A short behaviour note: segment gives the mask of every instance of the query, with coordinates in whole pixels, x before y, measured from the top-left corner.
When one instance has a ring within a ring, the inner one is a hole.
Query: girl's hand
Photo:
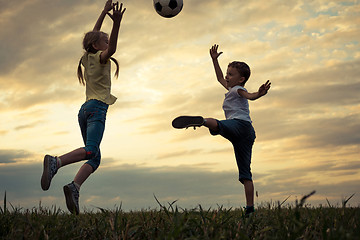
[[[119,3],[117,2],[115,3],[113,3],[112,6],[113,14],[107,13],[114,22],[116,21],[117,22],[121,22],[122,17],[126,9],[127,8],[122,9],[123,7],[123,3],[120,4],[120,9],[119,7]]]
[[[210,55],[213,60],[217,59],[223,52],[219,52],[219,53],[217,52],[218,48],[219,45],[214,44],[211,48],[210,51]]]
[[[113,5],[112,0],[107,0],[109,1],[106,1],[104,9],[104,10],[107,14],[113,7],[112,8]]]
[[[104,8],[99,17],[93,29],[93,31],[100,31],[103,21],[106,15],[106,14],[110,14],[108,13],[113,7],[113,5],[112,0],[107,0],[105,4]]]
[[[262,96],[266,95],[271,86],[271,82],[268,80],[267,79],[266,83],[261,85],[258,91],[259,95]]]

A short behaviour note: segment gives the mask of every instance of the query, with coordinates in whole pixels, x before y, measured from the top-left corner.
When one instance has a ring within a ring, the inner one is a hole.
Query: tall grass
[[[0,207],[0,239],[337,239],[359,239],[360,233],[360,208],[345,207],[351,198],[345,199],[341,207],[336,207],[329,204],[325,207],[321,206],[316,208],[309,206],[304,202],[314,193],[310,193],[294,203],[284,206],[287,199],[282,202],[261,204],[250,218],[245,218],[243,209],[229,209],[219,206],[215,209],[210,208],[204,209],[201,205],[192,209],[183,209],[175,205],[176,201],[163,205],[155,198],[159,205],[158,209],[124,212],[120,206],[110,210],[101,208],[96,211],[86,211],[78,215],[71,215],[54,206],[49,208],[43,207],[40,202],[38,208],[24,209],[17,207],[8,207],[5,194],[3,207]]]

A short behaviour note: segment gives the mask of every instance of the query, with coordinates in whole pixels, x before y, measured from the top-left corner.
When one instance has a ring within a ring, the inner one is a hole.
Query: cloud
[[[27,91],[11,91],[5,89],[0,92],[4,92],[4,100],[0,102],[0,110],[7,110],[12,109],[10,110],[20,109],[25,110],[25,109],[39,105],[44,105],[49,104],[60,103],[64,104],[73,102],[74,101],[79,100],[79,93],[78,95],[80,89],[70,89],[58,88],[52,89],[46,88],[42,88],[38,87],[40,88]]]
[[[235,1],[224,3],[197,1],[186,3],[183,12],[178,17],[168,21],[156,15],[151,3],[142,2],[124,3],[129,5],[122,25],[119,41],[119,50],[115,57],[119,59],[125,76],[131,76],[131,72],[141,73],[147,66],[150,70],[145,77],[135,78],[134,81],[151,82],[150,88],[156,89],[159,85],[155,79],[174,70],[171,63],[183,59],[184,64],[197,64],[193,59],[203,55],[209,61],[207,54],[208,49],[213,42],[211,38],[217,37],[223,34],[241,34],[245,31],[252,35],[248,28],[239,28],[233,25],[234,20],[243,26],[246,21],[257,22],[259,35],[269,31],[267,26],[258,23],[267,23],[271,19],[276,22],[273,27],[275,32],[284,32],[280,30],[283,26],[277,22],[287,22],[291,24],[298,24],[297,17],[304,16],[306,4],[299,2],[279,3],[279,1],[246,3]],[[1,62],[0,73],[7,77],[0,81],[5,83],[11,71],[12,82],[17,83],[17,91],[14,90],[14,85],[4,88],[4,95],[8,96],[4,102],[9,106],[31,106],[48,98],[51,89],[55,92],[61,91],[65,85],[71,84],[72,90],[78,86],[75,74],[78,59],[81,55],[81,36],[91,26],[98,16],[98,10],[103,4],[86,1],[71,3],[56,1],[50,4],[26,1],[22,7],[16,9],[20,14],[19,23],[10,21],[12,14],[15,14],[15,6],[8,4],[5,9],[8,17],[2,17],[3,23],[9,26],[1,36],[13,35],[19,32],[25,36],[14,39],[3,38],[5,44],[12,44],[1,52],[7,53],[11,52],[11,56],[6,57],[6,61]],[[235,38],[239,46],[246,42],[246,47],[239,47],[227,52],[240,56],[258,56],[264,59],[259,66],[254,66],[261,71],[267,71],[287,68],[294,64],[288,59],[296,60],[295,53],[292,49],[295,40],[304,38],[297,33],[288,32],[291,39],[287,41],[288,47],[274,49],[275,39],[271,40],[252,38],[242,40]],[[12,102],[13,96],[26,91],[30,93],[23,94],[25,99],[17,104]],[[31,30],[21,23],[26,19],[27,23],[39,27]],[[215,13],[218,17],[211,16],[209,9],[224,9]],[[69,86],[65,93],[67,97],[75,96]],[[185,66],[184,71],[193,72],[197,67]],[[344,12],[346,19],[343,24],[348,24],[353,19]],[[177,78],[183,75],[182,79],[189,79],[189,75],[176,72]],[[148,36],[146,42],[132,36]],[[110,23],[106,19],[104,23],[105,30],[109,30]],[[302,47],[309,43],[307,38],[300,43]],[[154,69],[156,65],[161,66],[160,71],[155,73]],[[204,24],[193,24],[195,18]],[[304,30],[311,31],[309,22]],[[220,27],[212,27],[213,22],[217,22]],[[228,14],[236,10],[242,14]],[[206,16],[214,21],[203,21]],[[23,81],[30,76],[35,76],[29,81]],[[65,97],[63,99],[76,100],[73,98]],[[204,39],[209,46],[204,47]],[[216,28],[220,33],[211,31]],[[74,19],[80,19],[74,25]],[[329,26],[331,22],[321,25]],[[252,20],[247,18],[250,16],[255,18]],[[314,47],[322,43],[316,42]],[[339,44],[343,45],[342,37]],[[297,14],[282,14],[290,12]],[[285,27],[285,32],[291,30]],[[135,9],[138,14],[133,14]],[[46,7],[47,11],[42,10]]]
[[[32,154],[25,150],[18,150],[4,149],[0,149],[0,165],[2,164],[6,164],[15,163],[20,161],[24,161],[24,159],[27,159],[32,156]]]
[[[1,130],[0,133],[0,135],[4,135],[9,131],[3,130]]]
[[[30,128],[32,128],[37,127],[35,126],[41,123],[41,121],[39,122],[35,122],[23,125],[21,125],[17,126],[14,130],[20,130]]]
[[[268,140],[292,138],[298,136],[304,138],[297,140],[298,147],[294,146],[299,149],[305,147],[326,147],[327,145],[334,146],[339,146],[351,144],[359,144],[359,116],[352,114],[341,117],[329,116],[330,113],[325,113],[320,111],[319,115],[315,112],[310,112],[308,117],[305,113],[298,110],[289,111],[288,113],[279,112],[273,118],[263,118],[263,116],[268,116],[271,110],[256,114],[254,118],[256,129],[263,140]]]
[[[73,30],[74,27],[79,25],[69,24],[68,20],[74,21],[74,13],[78,13],[81,8],[81,13],[85,14],[84,10],[88,10],[88,6],[81,5],[81,1],[74,3],[65,3],[61,1],[46,2],[42,1],[23,1],[21,6],[9,4],[4,8],[0,23],[7,28],[0,29],[2,46],[1,52],[8,55],[0,62],[0,74],[6,74],[14,70],[17,66],[33,57],[38,58],[46,54],[45,49],[52,51],[55,47],[54,40],[59,41],[61,35]],[[47,70],[45,66],[52,61],[47,61],[43,58],[39,58],[42,60],[42,71]],[[15,16],[18,21],[13,21]],[[29,28],[30,25],[35,27]],[[17,36],[15,37],[9,37],[10,36]]]
[[[176,130],[171,127],[172,119],[180,115],[198,115],[223,119],[222,103],[226,90],[217,83],[208,50],[212,44],[219,43],[222,54],[219,60],[224,72],[229,61],[242,60],[251,65],[252,75],[246,86],[251,93],[269,78],[272,82],[272,88],[267,96],[249,104],[257,136],[254,148],[254,172],[256,188],[260,194],[258,201],[283,200],[289,195],[296,197],[317,189],[313,202],[324,202],[324,198],[338,199],[357,191],[358,176],[359,130],[360,50],[359,45],[359,4],[320,0],[312,1],[264,1],[248,2],[233,0],[225,1],[187,0],[181,13],[173,19],[162,18],[154,11],[151,0],[125,1],[126,12],[121,26],[117,52],[114,56],[120,62],[120,78],[113,81],[112,91],[119,99],[110,109],[104,143],[104,164],[83,186],[81,201],[84,206],[112,206],[122,201],[125,208],[134,209],[157,205],[153,193],[163,202],[179,199],[179,206],[195,206],[200,203],[214,206],[218,203],[238,206],[243,203],[243,189],[236,180],[236,171],[219,160],[233,155],[230,143],[220,137],[210,138],[207,128]],[[62,152],[82,143],[76,119],[77,111],[84,99],[84,88],[79,86],[76,76],[76,68],[82,53],[81,42],[84,33],[92,28],[105,2],[83,0],[74,2],[54,0],[50,2],[25,0],[20,5],[12,1],[3,2],[0,11],[0,85],[0,112],[3,122],[0,133],[3,148],[0,152],[0,191],[7,190],[9,199],[34,206],[41,200],[48,205],[59,204],[65,208],[61,187],[71,181],[81,163],[61,170],[55,178],[52,188],[47,192],[42,192],[39,187],[41,164],[37,152],[51,151]],[[104,32],[111,32],[111,21],[106,17],[103,26]]]
[[[157,157],[159,159],[166,159],[174,157],[180,157],[178,156],[185,157],[188,155],[191,155],[198,154],[202,152],[203,151],[199,149],[195,149],[193,150],[181,151],[168,153],[162,154]]]
[[[359,174],[360,170],[359,161],[352,161],[340,163],[337,161],[327,160],[320,162],[307,162],[303,164],[303,167],[299,167],[295,169],[286,167],[278,170],[273,170],[266,175],[258,179],[257,184],[260,192],[265,186],[268,194],[275,196],[281,194],[295,195],[304,194],[311,189],[316,190],[318,195],[322,196],[322,201],[326,198],[339,201],[340,202],[341,197],[349,196],[353,193],[357,193],[356,181],[349,180],[349,177],[354,177]],[[355,200],[355,205],[358,205],[358,200]],[[332,176],[332,178],[327,178],[327,176]],[[270,182],[272,183],[271,185],[267,184]],[[318,203],[321,201],[314,201]]]
[[[354,112],[359,103],[357,96],[360,89],[360,82],[358,82],[358,61],[354,61],[337,65],[331,68],[320,67],[319,69],[302,72],[288,78],[273,79],[273,89],[262,99],[250,103],[251,115],[257,130],[264,140],[270,140],[300,136],[306,136],[298,144],[303,147],[320,147],[328,145],[337,146],[359,143],[359,118]],[[221,107],[224,92],[215,82],[208,87],[191,89],[191,93],[186,90],[183,94],[176,96],[171,95],[163,97],[161,101],[150,109],[162,109],[156,113],[150,112],[144,116],[148,124],[142,128],[142,133],[153,133],[161,131],[171,131],[170,123],[177,115],[201,115],[205,117],[212,116],[219,119],[224,119]],[[249,82],[249,87],[254,88],[253,83]],[[205,136],[200,134],[194,137]]]
[[[237,180],[236,170],[219,172],[206,170],[188,166],[147,168],[136,165],[123,164],[116,166],[102,167],[89,178],[81,188],[80,199],[81,208],[93,209],[94,207],[111,208],[122,203],[123,210],[136,210],[158,207],[154,195],[165,205],[169,202],[178,200],[177,204],[185,209],[195,207],[199,204],[206,207],[217,207],[217,204],[229,207],[241,207],[244,203],[243,187]],[[326,204],[325,198],[339,202],[342,196],[348,196],[353,193],[357,193],[357,180],[325,182],[310,178],[307,174],[311,173],[320,174],[324,172],[320,165],[318,168],[283,169],[264,174],[254,172],[255,188],[260,193],[256,203],[282,200],[290,195],[294,196],[288,200],[294,202],[296,196],[300,197],[315,189],[321,197],[317,200],[309,202]],[[41,163],[28,165],[16,166],[6,166],[0,170],[1,192],[7,191],[7,199],[14,205],[25,207],[37,206],[40,199],[43,206],[57,206],[66,210],[62,194],[61,187],[71,181],[77,167],[65,167],[59,170],[53,181],[49,191],[45,192],[41,191],[39,186],[41,171]],[[358,204],[359,200],[355,195],[352,204]]]
[[[272,80],[272,88],[266,98],[266,103],[261,99],[256,102],[250,103],[251,113],[257,129],[261,134],[261,138],[265,140],[270,140],[285,138],[293,138],[297,136],[302,136],[302,139],[297,138],[293,146],[297,148],[336,146],[340,146],[359,143],[359,117],[356,113],[359,106],[359,101],[357,96],[360,89],[359,72],[358,68],[359,60],[349,62],[340,64],[330,67],[322,67],[290,76]]]

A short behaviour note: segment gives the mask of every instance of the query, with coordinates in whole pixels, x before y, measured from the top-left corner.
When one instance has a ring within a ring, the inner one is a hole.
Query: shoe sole
[[[43,163],[43,171],[41,179],[41,188],[45,191],[49,189],[50,185],[49,177],[50,163],[50,157],[49,155],[45,155]]]
[[[79,210],[76,206],[76,205],[73,200],[72,195],[72,191],[66,184],[63,188],[64,193],[66,201],[66,205],[69,211],[74,214],[74,212],[77,216],[79,214]]]
[[[175,118],[172,122],[172,126],[175,128],[179,129],[191,127],[199,127],[203,125],[204,123],[204,118],[200,116],[182,116]]]

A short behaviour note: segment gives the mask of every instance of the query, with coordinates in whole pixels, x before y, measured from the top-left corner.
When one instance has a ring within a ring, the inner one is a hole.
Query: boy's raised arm
[[[240,89],[238,89],[238,94],[245,98],[249,100],[255,100],[267,94],[267,93],[271,86],[271,83],[268,79],[265,83],[260,86],[258,91],[253,93],[248,93],[247,91]]]
[[[225,80],[220,66],[218,61],[218,57],[224,52],[219,52],[218,54],[218,45],[214,44],[211,48],[210,51],[210,55],[212,59],[216,75],[218,81],[227,89],[228,89],[227,87],[226,80]]]

